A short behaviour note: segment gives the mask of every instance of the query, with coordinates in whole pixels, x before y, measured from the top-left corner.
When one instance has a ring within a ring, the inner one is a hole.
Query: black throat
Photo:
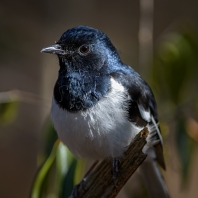
[[[88,72],[76,72],[78,71],[67,74],[63,75],[63,74],[59,72],[59,77],[55,85],[54,90],[54,96],[55,100],[60,107],[61,108],[72,112],[76,112],[82,110],[86,110],[91,107],[95,105],[109,90],[110,88],[110,77],[104,75]]]

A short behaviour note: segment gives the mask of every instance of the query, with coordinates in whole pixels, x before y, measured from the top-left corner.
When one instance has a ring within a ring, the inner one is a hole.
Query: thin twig
[[[11,91],[0,92],[0,103],[12,102],[17,101],[23,102],[29,104],[37,105],[41,105],[46,107],[50,107],[51,102],[48,100],[38,95],[28,92],[20,90],[9,90]]]

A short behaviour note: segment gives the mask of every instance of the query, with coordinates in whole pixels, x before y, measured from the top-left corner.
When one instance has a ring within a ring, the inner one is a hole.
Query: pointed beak
[[[63,50],[61,46],[58,44],[54,44],[56,45],[53,45],[46,47],[41,50],[41,52],[47,53],[51,53],[59,55],[65,55],[66,54],[65,50]]]

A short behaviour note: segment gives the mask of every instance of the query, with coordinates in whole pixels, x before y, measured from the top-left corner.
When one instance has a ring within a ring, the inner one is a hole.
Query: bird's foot
[[[72,192],[72,198],[77,198],[79,194],[79,190],[82,189],[84,191],[86,191],[84,187],[84,184],[87,178],[85,177],[84,177],[79,184],[77,184],[74,188]]]

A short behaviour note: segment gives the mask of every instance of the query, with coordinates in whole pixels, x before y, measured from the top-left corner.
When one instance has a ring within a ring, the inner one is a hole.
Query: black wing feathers
[[[131,99],[131,104],[129,110],[129,117],[130,121],[142,119],[147,123],[142,117],[139,110],[138,104],[141,104],[145,110],[150,111],[156,122],[158,121],[158,117],[156,104],[155,99],[151,90],[147,83],[140,77],[138,73],[137,73],[131,68],[129,68],[128,71],[124,70],[117,71],[111,74],[112,77],[121,84],[128,90],[129,95]],[[145,126],[145,122],[141,125]]]
[[[138,126],[143,127],[147,125],[148,124],[153,124],[151,120],[149,122],[142,117],[139,106],[142,105],[143,109],[151,114],[155,120],[157,124],[158,120],[157,108],[154,96],[151,89],[150,88],[146,82],[141,78],[139,74],[135,72],[132,68],[131,68],[127,66],[123,70],[117,71],[111,74],[112,77],[121,84],[127,89],[130,97],[130,105],[128,111],[129,120]],[[165,163],[163,153],[162,142],[158,142],[154,147],[156,154],[156,159],[160,165],[161,167],[165,169]],[[154,140],[160,140],[160,138],[157,132],[156,133],[154,137],[153,136]],[[159,131],[161,129],[157,126]]]

